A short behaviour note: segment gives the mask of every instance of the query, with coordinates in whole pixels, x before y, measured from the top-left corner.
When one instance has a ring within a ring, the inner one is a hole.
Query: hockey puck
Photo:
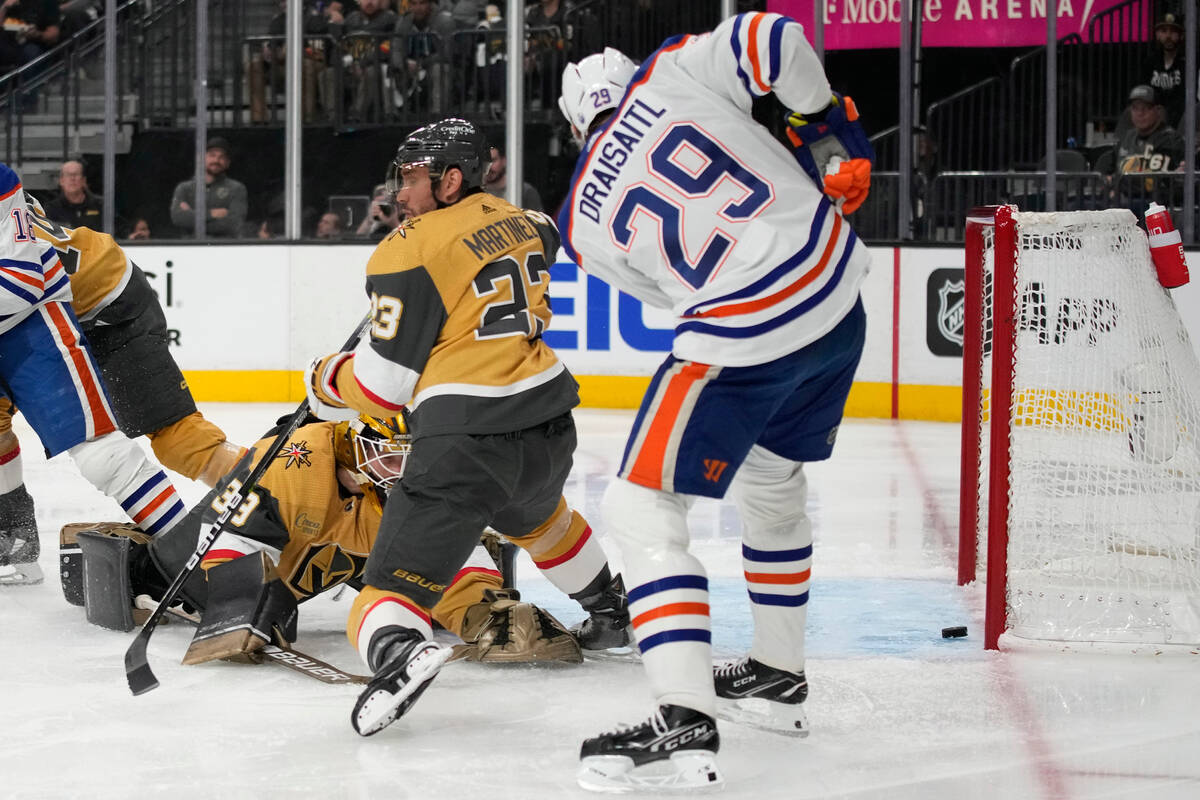
[[[943,638],[957,638],[966,637],[968,634],[968,630],[966,626],[955,626],[951,627],[947,627],[942,629],[941,633]]]

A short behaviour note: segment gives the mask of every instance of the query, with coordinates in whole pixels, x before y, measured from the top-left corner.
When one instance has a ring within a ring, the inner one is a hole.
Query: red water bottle
[[[1160,284],[1166,288],[1175,288],[1187,284],[1190,278],[1180,235],[1175,228],[1170,215],[1166,208],[1156,202],[1152,202],[1145,213],[1145,218],[1150,250]]]

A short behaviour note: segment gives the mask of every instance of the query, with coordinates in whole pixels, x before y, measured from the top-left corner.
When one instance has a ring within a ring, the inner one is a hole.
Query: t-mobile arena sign
[[[922,45],[926,47],[992,47],[1033,46],[1046,43],[1047,0],[923,0]],[[898,47],[901,0],[825,0],[824,45],[827,50]],[[1095,39],[1089,35],[1091,23],[1103,12],[1119,4],[1124,0],[1059,0],[1056,27],[1057,38],[1078,33],[1086,43]],[[767,10],[789,16],[803,24],[812,42],[814,0],[768,0]],[[1102,37],[1111,41],[1115,36],[1109,29]]]

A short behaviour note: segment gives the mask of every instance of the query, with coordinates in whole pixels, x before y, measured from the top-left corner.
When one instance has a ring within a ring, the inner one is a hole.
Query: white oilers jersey
[[[831,99],[830,85],[798,22],[776,14],[752,13],[729,18],[710,34],[670,39],[638,68],[618,108],[585,146],[558,222],[567,254],[587,271],[651,305],[672,309],[677,317],[673,353],[679,359],[728,366],[761,364],[801,348],[831,330],[854,306],[870,262],[866,249],[837,210],[794,160],[792,154],[750,116],[752,100],[773,90],[788,108],[809,114],[824,109]]]
[[[36,307],[52,301],[69,301],[71,297],[69,278],[54,248],[35,238],[28,211],[26,197],[17,174],[6,165],[0,164],[0,303],[0,332],[9,330],[28,316]]]

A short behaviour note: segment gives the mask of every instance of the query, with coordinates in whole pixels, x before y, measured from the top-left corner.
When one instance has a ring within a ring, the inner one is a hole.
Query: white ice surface
[[[958,427],[933,423],[847,421],[832,461],[808,467],[816,541],[809,621],[810,739],[801,741],[723,724],[720,758],[730,798],[802,800],[806,798],[1154,798],[1200,798],[1200,658],[984,653],[980,591],[954,586]],[[94,628],[62,598],[56,571],[57,532],[64,522],[121,519],[118,507],[83,481],[65,456],[46,463],[33,433],[18,419],[28,485],[36,500],[47,581],[41,586],[0,589],[0,798],[478,798],[522,800],[588,797],[573,780],[581,738],[646,715],[650,700],[638,663],[591,662],[572,668],[450,664],[406,717],[374,738],[359,738],[348,724],[356,689],[320,684],[277,665],[178,664],[192,632],[180,624],[157,630],[148,651],[161,688],[139,698],[129,695],[121,658],[132,636]],[[695,550],[711,572],[715,655],[739,654],[749,641],[749,610],[742,585],[736,514],[731,505],[705,502],[694,511]],[[567,494],[604,539],[598,501],[620,455],[632,414],[582,410],[580,448]],[[343,635],[349,592],[337,602],[325,596],[302,606],[300,648],[352,671],[364,671]],[[270,404],[205,404],[202,409],[237,441],[248,442],[290,407]],[[583,614],[521,562],[517,584],[569,625]],[[942,640],[940,629],[967,624],[967,639]],[[197,500],[204,488],[178,478],[185,501]]]

